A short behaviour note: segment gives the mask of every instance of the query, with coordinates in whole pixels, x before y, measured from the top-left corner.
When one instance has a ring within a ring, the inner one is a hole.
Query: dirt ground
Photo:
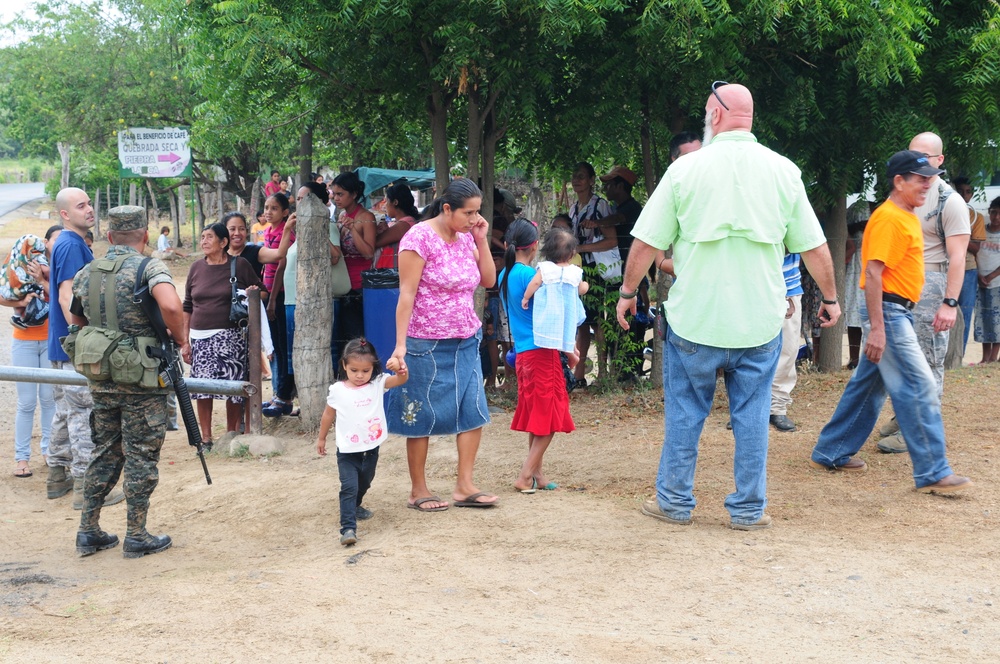
[[[730,531],[722,500],[732,489],[732,434],[725,429],[727,404],[721,388],[703,434],[695,491],[699,504],[691,527],[671,526],[639,514],[640,502],[651,495],[662,439],[662,397],[643,388],[604,396],[573,393],[571,408],[579,430],[557,438],[546,457],[546,472],[562,489],[521,496],[511,487],[525,452],[525,437],[509,431],[512,406],[507,398],[482,439],[476,482],[502,496],[499,508],[423,514],[404,508],[409,489],[403,440],[391,438],[383,447],[377,476],[366,504],[376,515],[360,526],[358,544],[348,550],[338,545],[338,482],[335,458],[320,458],[292,418],[271,427],[288,442],[285,455],[258,459],[208,455],[214,484],[208,486],[182,431],[167,435],[150,512],[150,530],[173,536],[174,548],[146,559],[123,560],[120,548],[78,559],[73,544],[79,517],[67,497],[47,501],[36,435],[33,479],[15,479],[11,433],[0,451],[0,662],[190,662],[802,662],[997,661],[1000,640],[997,521],[1000,510],[997,400],[1000,370],[992,366],[962,368],[947,375],[944,409],[952,466],[977,484],[966,496],[944,498],[914,493],[908,456],[879,454],[871,443],[860,452],[871,468],[863,475],[833,475],[808,469],[806,461],[817,434],[833,410],[850,374],[801,374],[789,415],[799,424],[797,433],[771,435],[768,512],[775,518],[774,529],[753,533]],[[455,471],[455,444],[444,439],[433,442],[427,468],[431,487],[449,496]],[[10,433],[13,423],[14,385],[0,382],[0,426]],[[106,508],[101,525],[124,536],[125,504]],[[10,334],[0,334],[0,362],[9,362]]]

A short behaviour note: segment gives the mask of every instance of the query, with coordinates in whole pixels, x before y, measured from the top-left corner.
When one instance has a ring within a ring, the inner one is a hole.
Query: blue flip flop
[[[548,491],[552,491],[557,489],[560,487],[556,483],[552,482],[548,482],[545,486],[538,486],[537,489]]]

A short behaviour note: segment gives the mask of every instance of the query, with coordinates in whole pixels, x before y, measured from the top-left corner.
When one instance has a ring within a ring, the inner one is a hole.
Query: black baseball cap
[[[901,175],[911,173],[923,176],[934,176],[945,172],[944,170],[936,168],[930,165],[928,158],[923,152],[908,150],[896,152],[888,161],[887,164],[887,176],[891,180],[897,175]]]

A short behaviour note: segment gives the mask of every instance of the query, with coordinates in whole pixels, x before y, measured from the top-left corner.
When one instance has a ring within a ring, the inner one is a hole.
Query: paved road
[[[32,183],[30,184],[0,184],[0,216],[1,216],[31,201],[45,196],[44,188],[44,184],[40,183]]]

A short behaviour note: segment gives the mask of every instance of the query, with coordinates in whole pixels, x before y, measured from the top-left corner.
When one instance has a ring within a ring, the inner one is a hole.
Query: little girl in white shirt
[[[351,340],[345,345],[341,358],[341,366],[345,379],[331,385],[317,440],[317,453],[326,456],[326,438],[335,419],[337,456],[341,487],[340,494],[341,544],[347,547],[356,543],[357,520],[371,519],[372,512],[360,505],[374,478],[378,457],[379,445],[388,437],[383,397],[384,391],[405,383],[408,378],[407,367],[396,358],[389,359],[385,366],[396,374],[383,374],[375,347],[364,337]]]

